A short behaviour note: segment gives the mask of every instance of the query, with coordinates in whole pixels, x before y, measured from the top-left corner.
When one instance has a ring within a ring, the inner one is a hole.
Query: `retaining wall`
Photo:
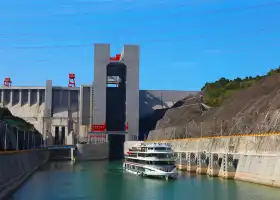
[[[231,154],[238,157],[238,164],[235,172],[234,179],[257,183],[273,186],[280,187],[280,134],[275,134],[269,135],[261,134],[263,135],[245,136],[223,137],[201,138],[186,139],[172,140],[162,140],[161,142],[167,142],[171,143],[174,150],[178,152],[201,152],[214,153]],[[160,141],[144,141],[148,143],[153,142],[158,142]]]
[[[7,152],[0,152],[0,199],[2,199],[13,192],[15,190],[41,165],[48,161],[49,157],[49,152],[46,150],[28,150],[30,151]]]
[[[109,143],[107,142],[103,143],[95,144],[77,144],[77,149],[75,152],[75,159],[78,161],[96,160],[107,159],[109,158]]]

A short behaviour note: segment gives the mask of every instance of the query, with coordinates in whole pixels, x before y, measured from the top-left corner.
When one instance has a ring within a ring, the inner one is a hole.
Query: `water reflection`
[[[163,180],[143,178],[122,172],[122,162],[111,162],[103,161],[101,162],[92,162],[78,163],[74,164],[69,162],[56,162],[50,163],[44,166],[32,176],[30,180],[16,192],[10,200],[66,200],[76,199],[91,200],[95,199],[100,200],[159,200],[180,200],[184,199],[197,200],[247,200],[251,199],[258,200],[280,200],[280,190],[273,188],[242,182],[227,180],[194,174],[184,173],[180,173],[178,180],[173,181],[171,180],[167,181]]]

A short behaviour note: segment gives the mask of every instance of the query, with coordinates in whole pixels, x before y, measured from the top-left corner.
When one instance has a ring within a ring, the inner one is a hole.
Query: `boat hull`
[[[171,171],[170,172],[160,171],[150,171],[148,168],[147,171],[144,167],[144,171],[136,170],[132,170],[124,166],[123,167],[124,171],[125,171],[129,173],[137,176],[146,177],[160,178],[168,180],[169,179],[177,179],[178,175],[178,171],[177,171],[176,167]]]

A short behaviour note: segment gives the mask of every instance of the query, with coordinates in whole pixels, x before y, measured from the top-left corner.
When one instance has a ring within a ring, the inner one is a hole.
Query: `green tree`
[[[231,94],[238,90],[244,89],[250,87],[256,83],[257,82],[268,76],[272,76],[271,75],[280,73],[280,67],[277,68],[272,70],[271,70],[264,76],[255,76],[257,77],[248,76],[242,79],[243,78],[238,77],[232,80],[223,77],[218,80],[214,82],[206,82],[206,83],[201,89],[204,93],[204,99],[205,103],[213,107],[216,107],[221,105],[224,100],[231,96]]]

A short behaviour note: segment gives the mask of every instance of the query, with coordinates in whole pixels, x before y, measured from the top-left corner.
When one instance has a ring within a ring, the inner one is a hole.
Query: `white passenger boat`
[[[170,144],[166,143],[156,143],[146,144],[142,143],[132,147],[125,155],[125,160],[123,164],[124,170],[135,175],[146,176],[164,178],[167,180],[170,178],[175,179],[177,178],[178,174],[175,164],[176,158]]]

